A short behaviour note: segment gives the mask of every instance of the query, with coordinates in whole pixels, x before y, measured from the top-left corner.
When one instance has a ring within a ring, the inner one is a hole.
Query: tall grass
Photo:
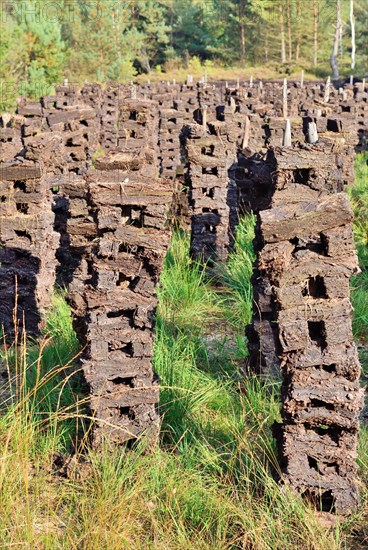
[[[364,153],[356,156],[355,173],[356,179],[354,185],[350,187],[349,192],[350,199],[355,213],[354,230],[355,239],[361,270],[360,274],[352,278],[351,291],[351,297],[354,310],[353,324],[354,334],[357,339],[368,345],[368,167],[367,163],[368,159],[368,153]]]
[[[226,305],[228,306],[225,311],[227,322],[239,332],[244,331],[246,325],[251,322],[252,314],[253,292],[251,280],[253,269],[254,256],[253,247],[255,215],[248,215],[241,219],[237,228],[235,239],[234,249],[230,252],[226,267],[222,269],[222,277],[225,288],[225,295],[227,299]]]

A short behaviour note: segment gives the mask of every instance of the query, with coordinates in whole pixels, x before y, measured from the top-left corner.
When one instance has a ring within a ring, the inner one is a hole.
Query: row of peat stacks
[[[353,212],[344,188],[353,181],[353,149],[336,144],[320,142],[314,145],[303,144],[289,148],[271,148],[266,160],[269,176],[267,201],[260,191],[257,213],[256,246],[257,258],[254,279],[254,319],[249,331],[251,363],[265,377],[282,372],[282,424],[275,427],[283,477],[295,489],[315,502],[316,506],[328,511],[348,512],[354,509],[359,501],[354,479],[359,416],[363,403],[363,391],[359,386],[360,365],[352,334],[349,278],[358,268],[352,229]]]
[[[0,201],[1,322],[9,335],[14,332],[13,306],[18,293],[18,324],[25,316],[29,333],[37,333],[44,309],[49,305],[57,270],[60,282],[68,284],[76,331],[84,347],[83,371],[90,388],[92,412],[96,417],[94,441],[97,446],[106,434],[117,443],[132,440],[147,430],[156,433],[158,388],[152,369],[152,325],[156,301],[154,290],[169,241],[166,219],[174,191],[173,213],[192,229],[191,254],[205,261],[225,260],[232,243],[239,209],[251,207],[258,215],[256,246],[258,257],[254,282],[256,308],[250,346],[253,365],[264,375],[283,372],[283,424],[278,433],[280,455],[285,477],[298,490],[341,512],[354,508],[358,498],[354,484],[356,438],[362,398],[358,383],[359,365],[351,334],[349,276],[357,267],[351,228],[352,213],[343,189],[352,180],[353,150],[366,131],[363,121],[368,93],[347,85],[344,95],[332,90],[327,102],[323,85],[293,86],[288,91],[288,112],[298,118],[291,120],[292,143],[303,142],[306,126],[314,121],[322,142],[280,149],[284,134],[282,87],[277,83],[223,89],[210,86],[161,85],[138,88],[133,99],[131,87],[111,84],[104,90],[98,84],[85,85],[80,93],[75,86],[59,86],[55,96],[42,98],[40,103],[20,102],[17,115],[2,118],[0,129]]]

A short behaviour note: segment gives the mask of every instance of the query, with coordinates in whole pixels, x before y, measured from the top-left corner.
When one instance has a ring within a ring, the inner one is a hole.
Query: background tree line
[[[351,32],[353,22],[356,39],[356,53],[355,74],[363,75],[366,69],[368,50],[368,30],[366,24],[367,0],[94,0],[11,0],[1,2],[0,37],[0,77],[3,105],[16,94],[39,96],[49,87],[67,77],[72,82],[117,80],[124,81],[138,74],[198,66],[236,66],[242,68],[249,66],[269,66],[279,73],[289,73],[300,66],[321,77],[329,72],[329,60],[334,47],[338,64],[344,75],[350,73],[352,47]]]

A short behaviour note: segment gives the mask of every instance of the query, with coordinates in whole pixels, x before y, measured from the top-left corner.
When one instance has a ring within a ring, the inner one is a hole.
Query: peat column
[[[282,424],[277,431],[281,464],[285,481],[303,495],[311,499],[323,510],[333,510],[339,513],[350,512],[358,504],[358,493],[354,482],[359,413],[362,407],[363,397],[359,384],[360,367],[351,327],[351,306],[349,296],[349,278],[358,268],[351,225],[353,214],[347,195],[342,191],[348,182],[347,159],[343,155],[350,150],[331,144],[318,144],[270,150],[268,159],[272,173],[272,195],[268,208],[258,211],[258,242],[257,275],[260,284],[263,280],[268,291],[260,295],[258,311],[255,320],[255,328],[259,336],[260,356],[272,355],[279,360],[283,379],[282,400]],[[269,298],[265,307],[265,294]]]

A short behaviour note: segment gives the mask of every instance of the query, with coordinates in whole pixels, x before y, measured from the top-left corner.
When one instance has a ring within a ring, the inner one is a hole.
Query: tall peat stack
[[[214,260],[226,260],[232,239],[230,224],[230,208],[236,205],[236,190],[230,186],[228,171],[234,161],[235,153],[232,146],[230,156],[224,140],[219,136],[208,132],[207,127],[198,124],[194,124],[189,127],[186,142],[186,151],[188,164],[187,183],[189,190],[189,203],[192,210],[191,245],[191,252],[192,256],[204,262],[210,262]]]
[[[55,254],[59,241],[59,235],[53,230],[54,218],[51,207],[52,200],[47,177],[42,163],[17,158],[11,161],[0,164],[0,294],[1,298],[0,311],[0,326],[4,328],[6,335],[11,336],[19,329],[14,326],[14,320],[30,334],[38,334],[43,310],[50,305],[55,280],[56,264]],[[12,316],[16,304],[16,317]]]
[[[136,438],[144,432],[157,433],[158,427],[157,405],[159,396],[158,385],[152,369],[153,320],[156,304],[155,289],[171,236],[166,226],[166,214],[172,198],[172,180],[147,179],[146,175],[150,156],[124,153],[111,153],[95,164],[98,169],[87,174],[89,206],[92,210],[97,230],[93,242],[94,250],[90,260],[90,282],[85,288],[84,297],[86,303],[85,332],[86,351],[83,370],[91,393],[91,409],[96,418],[93,443],[98,446],[104,436],[119,444]],[[155,166],[158,159],[151,159]]]
[[[323,510],[333,510],[343,513],[353,510],[358,502],[358,494],[354,481],[358,423],[363,397],[359,384],[360,367],[351,327],[351,306],[349,296],[349,278],[358,268],[351,225],[353,214],[347,195],[342,191],[349,180],[345,162],[341,161],[341,152],[332,144],[271,149],[268,161],[273,174],[272,195],[268,207],[258,213],[257,274],[259,285],[267,290],[258,294],[255,318],[255,330],[259,338],[259,358],[272,354],[280,361],[283,383],[282,425],[278,429],[279,450],[284,479],[299,492],[313,500]]]

